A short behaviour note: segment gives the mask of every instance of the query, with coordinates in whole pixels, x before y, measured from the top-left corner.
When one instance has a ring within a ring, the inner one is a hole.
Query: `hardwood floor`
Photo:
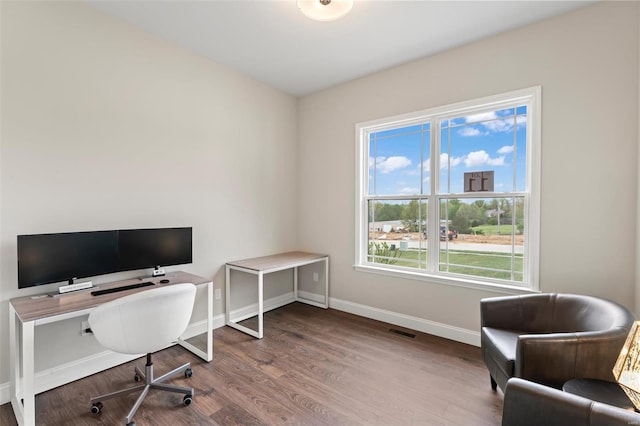
[[[135,416],[137,425],[490,425],[500,425],[503,394],[491,392],[488,373],[481,360],[479,348],[386,324],[330,309],[326,310],[295,303],[265,314],[265,339],[258,340],[228,327],[217,329],[214,334],[214,360],[208,364],[176,345],[153,356],[158,375],[185,362],[191,362],[194,374],[190,379],[178,378],[172,383],[194,386],[195,392],[193,404],[184,408],[180,395],[152,391]],[[89,413],[89,397],[132,385],[134,362],[143,363],[142,358],[38,395],[36,399],[37,425],[124,425],[124,418],[137,396],[133,395],[106,401],[101,413],[95,416]],[[16,425],[9,403],[0,407],[0,425]]]

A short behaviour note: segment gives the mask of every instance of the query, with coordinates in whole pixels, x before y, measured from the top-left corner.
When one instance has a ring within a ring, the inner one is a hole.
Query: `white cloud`
[[[420,193],[420,188],[417,188],[406,187],[399,189],[398,193],[405,195],[415,195]]]
[[[492,112],[487,112],[483,113],[475,114],[464,117],[466,123],[470,123],[491,120],[497,119],[497,115],[495,111],[490,111]]]
[[[442,169],[447,167],[451,167],[451,168],[455,167],[465,161],[465,157],[451,157],[450,162],[449,161],[449,157],[448,153],[441,153],[440,156],[440,168]],[[430,159],[423,162],[423,168],[426,173],[430,172]]]
[[[475,114],[464,117],[465,123],[477,123],[491,132],[508,132],[513,130],[514,126],[514,121],[513,116],[506,118],[500,118],[494,111],[490,112]],[[527,120],[525,116],[518,116],[514,119],[516,124],[521,125],[525,125]],[[475,136],[473,135],[462,135],[465,136]]]
[[[504,146],[499,149],[498,149],[497,153],[502,154],[508,154],[513,152],[514,150],[514,146],[512,145],[508,145],[510,146]]]
[[[491,158],[489,154],[486,151],[482,150],[480,151],[475,151],[468,154],[464,160],[465,166],[470,167],[475,167],[484,165],[499,166],[504,165],[504,161],[505,157],[501,156],[496,158]]]
[[[478,136],[482,134],[480,130],[475,127],[466,126],[461,129],[458,132],[461,136],[465,137],[469,137]]]
[[[375,160],[375,165],[377,170],[384,174],[387,174],[400,169],[407,167],[411,165],[411,160],[404,156],[394,156],[390,157],[377,157]],[[372,164],[371,160],[369,164]]]
[[[449,160],[449,155],[446,153],[442,153],[440,156],[440,164],[441,168],[444,168],[448,166],[453,167],[454,167],[460,164],[464,159],[463,157],[451,157]]]

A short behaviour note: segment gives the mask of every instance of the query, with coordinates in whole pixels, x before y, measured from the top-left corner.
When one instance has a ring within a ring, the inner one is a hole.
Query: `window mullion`
[[[440,176],[439,170],[440,164],[439,165],[440,139],[440,125],[439,120],[435,119],[431,121],[430,148],[430,194],[428,200],[428,218],[427,227],[428,231],[427,246],[428,251],[427,262],[427,271],[434,272],[438,271],[439,248],[439,201],[438,192]]]

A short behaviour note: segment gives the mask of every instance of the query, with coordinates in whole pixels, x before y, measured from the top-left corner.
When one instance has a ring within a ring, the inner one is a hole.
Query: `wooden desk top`
[[[47,295],[14,298],[10,300],[20,319],[24,322],[42,319],[68,313],[89,309],[109,301],[137,292],[180,283],[192,283],[197,285],[210,283],[210,279],[184,272],[169,272],[165,276],[155,277],[135,278],[126,280],[99,284],[87,291],[73,292],[56,297],[51,297]],[[96,296],[91,296],[91,291],[98,289],[104,289],[148,281],[155,283],[155,285]],[[164,279],[170,279],[169,283],[163,284],[159,282]]]
[[[227,265],[243,268],[260,272],[273,271],[290,268],[300,265],[311,263],[328,257],[328,255],[295,251],[286,253],[235,261],[227,262]]]

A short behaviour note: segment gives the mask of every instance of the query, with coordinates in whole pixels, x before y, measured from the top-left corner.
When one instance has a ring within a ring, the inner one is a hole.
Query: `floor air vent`
[[[416,336],[416,335],[411,333],[400,330],[394,329],[389,329],[390,332],[401,335],[407,337],[411,338],[415,338]]]

